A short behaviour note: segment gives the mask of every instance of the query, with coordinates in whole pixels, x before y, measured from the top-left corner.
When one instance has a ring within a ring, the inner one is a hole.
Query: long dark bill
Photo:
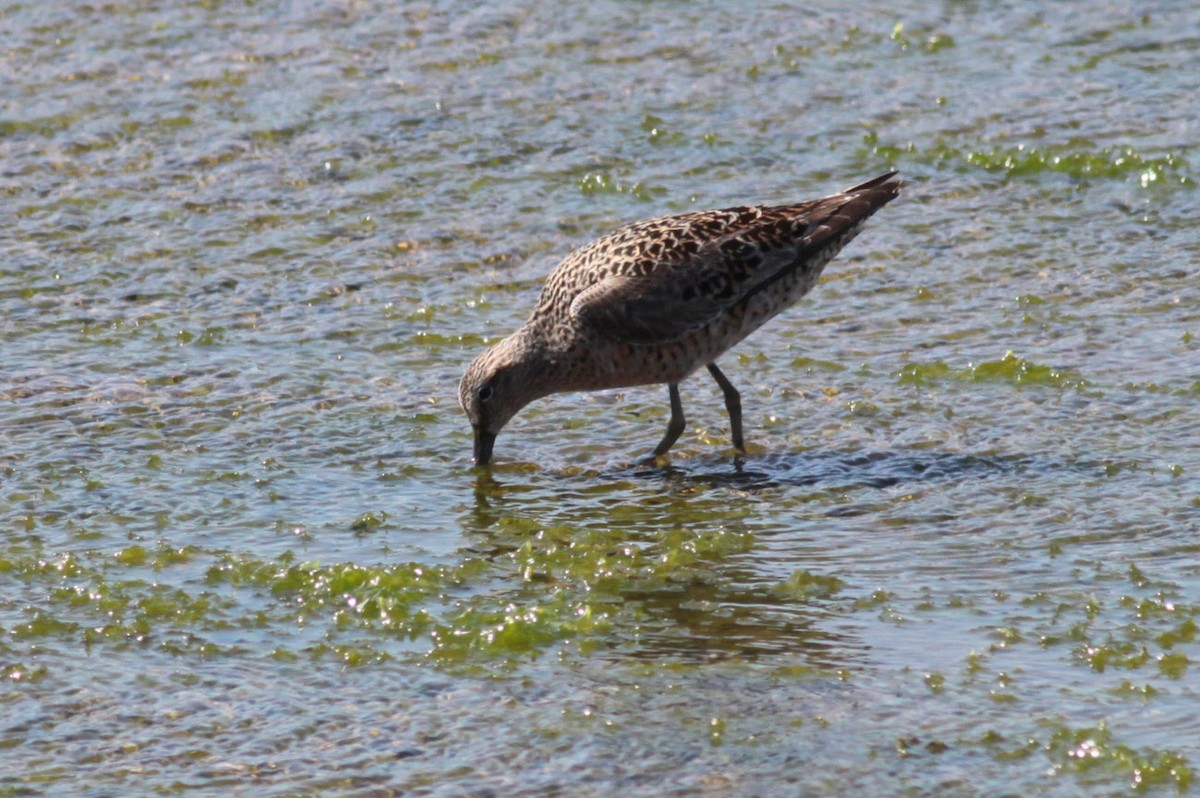
[[[487,465],[490,461],[496,436],[496,435],[476,427],[474,438],[474,459],[477,466]]]

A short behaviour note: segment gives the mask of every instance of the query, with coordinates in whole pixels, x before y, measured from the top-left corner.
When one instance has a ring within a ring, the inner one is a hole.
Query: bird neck
[[[542,374],[547,370],[546,355],[537,335],[526,326],[521,327],[497,345],[497,354],[518,379],[523,390],[538,396],[545,395],[541,390]]]
[[[522,381],[527,390],[539,398],[559,391],[574,389],[570,375],[576,370],[567,349],[560,342],[565,340],[565,336],[557,335],[552,327],[532,319],[510,336],[504,344],[510,357],[520,363]]]

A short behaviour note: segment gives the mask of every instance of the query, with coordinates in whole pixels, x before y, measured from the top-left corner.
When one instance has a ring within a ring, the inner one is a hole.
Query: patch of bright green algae
[[[230,604],[220,596],[192,593],[147,577],[169,565],[188,561],[192,550],[161,547],[153,553],[136,545],[106,556],[69,553],[50,557],[41,552],[11,553],[0,560],[0,571],[26,584],[30,595],[41,599],[25,608],[25,621],[13,625],[8,631],[13,640],[53,638],[82,642],[87,645],[107,642],[122,645],[145,643],[153,630],[169,626],[210,630],[224,626],[224,611]],[[133,578],[121,575],[129,568],[150,573]]]
[[[466,583],[473,568],[430,567],[415,563],[374,566],[345,563],[322,565],[315,563],[295,563],[286,555],[272,562],[251,557],[224,554],[206,571],[205,582],[215,587],[225,585],[263,589],[298,617],[329,617],[337,628],[358,625],[412,638],[433,622],[420,604],[428,598]]]
[[[1086,381],[1076,374],[1033,362],[1018,356],[1010,350],[999,361],[985,361],[962,368],[954,368],[941,361],[925,363],[910,363],[901,368],[897,374],[900,384],[926,386],[945,381],[986,382],[1005,383],[1021,386],[1043,386],[1073,388],[1081,390],[1087,387]]]
[[[1033,145],[1022,143],[1011,145],[995,144],[988,148],[961,147],[939,139],[925,146],[910,142],[903,145],[882,143],[874,131],[863,135],[864,155],[894,163],[915,162],[941,169],[963,172],[981,170],[1016,178],[1056,173],[1076,178],[1126,179],[1135,178],[1142,189],[1160,186],[1193,186],[1196,181],[1191,165],[1183,155],[1171,152],[1161,153],[1142,152],[1131,146],[1098,146],[1086,139],[1074,139],[1062,144]]]
[[[646,613],[638,596],[683,595],[691,586],[715,584],[714,568],[730,555],[746,551],[753,541],[750,533],[715,524],[705,530],[681,525],[632,538],[621,528],[544,527],[505,518],[480,550],[470,547],[452,564],[300,562],[289,552],[272,559],[223,551],[135,544],[113,552],[49,553],[34,545],[0,556],[0,575],[23,583],[24,606],[17,607],[8,628],[0,628],[0,642],[14,645],[15,659],[27,645],[149,647],[174,653],[229,656],[271,650],[276,658],[331,657],[353,666],[401,655],[427,656],[437,664],[487,668],[537,656],[558,645],[585,651],[595,646],[633,644]],[[837,582],[813,576],[805,582],[793,577],[773,600],[779,603],[830,594]],[[225,644],[232,632],[239,644]]]
[[[325,623],[329,641],[351,632],[366,632],[386,643],[387,638],[428,641],[427,655],[444,664],[536,654],[539,649],[566,638],[577,639],[601,629],[603,619],[595,618],[588,603],[562,590],[536,597],[472,594],[469,589],[492,571],[492,564],[481,558],[470,558],[455,566],[430,566],[417,563],[386,565],[295,563],[225,555],[206,573],[209,584],[261,588],[275,598],[274,619],[311,625]],[[365,661],[348,659],[349,647],[333,652],[357,665]],[[319,647],[314,653],[325,653],[326,647]]]
[[[746,551],[754,540],[749,533],[719,526],[708,529],[682,527],[664,530],[648,538],[632,540],[623,528],[537,527],[517,519],[507,519],[490,539],[501,551],[502,573],[516,570],[518,584],[494,595],[477,594],[457,604],[433,632],[431,656],[452,663],[503,655],[535,653],[552,643],[569,640],[584,652],[600,644],[619,645],[633,640],[645,610],[631,595],[683,594],[690,585],[713,582],[711,569],[725,557]]]

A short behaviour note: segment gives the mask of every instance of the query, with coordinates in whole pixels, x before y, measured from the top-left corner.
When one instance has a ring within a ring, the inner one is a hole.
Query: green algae
[[[1128,582],[1148,595],[1126,594],[1111,602],[1101,601],[1093,594],[1028,596],[1020,602],[1023,607],[1043,606],[1052,612],[1048,618],[1030,627],[1016,624],[998,628],[996,633],[1005,649],[1035,640],[1040,648],[1051,650],[1065,646],[1070,650],[1071,661],[1099,675],[1109,671],[1152,672],[1172,680],[1184,679],[1191,664],[1200,627],[1200,607],[1175,596],[1175,587],[1168,582],[1152,579],[1132,563],[1125,572]]]
[[[327,617],[339,628],[357,625],[413,637],[429,627],[431,620],[422,603],[462,584],[483,568],[479,563],[455,568],[408,563],[374,567],[349,563],[324,566],[314,563],[293,563],[289,555],[274,561],[224,554],[205,573],[205,583],[215,586],[223,584],[264,589],[281,603],[273,606],[274,614],[283,612],[292,617]]]
[[[848,25],[838,34],[826,37],[815,43],[777,43],[772,46],[770,60],[750,65],[744,73],[750,80],[780,70],[787,72],[800,72],[811,67],[814,60],[846,53],[860,52],[888,47],[903,56],[914,54],[929,56],[957,47],[957,43],[953,36],[920,25],[897,22],[889,29],[868,30],[857,24]]]
[[[1139,749],[1118,741],[1107,723],[1101,721],[1097,726],[1073,727],[1049,722],[1050,732],[1044,739],[1033,735],[1014,747],[1004,736],[993,731],[986,732],[980,741],[997,761],[1023,760],[1038,754],[1050,763],[1050,776],[1070,775],[1082,786],[1101,786],[1123,781],[1129,789],[1139,792],[1157,787],[1172,788],[1178,795],[1187,792],[1192,784],[1193,771],[1186,757],[1176,751],[1147,748]]]
[[[1183,154],[1173,152],[1153,153],[1140,151],[1132,146],[1099,146],[1087,139],[1073,139],[1064,143],[995,145],[987,149],[963,147],[939,139],[930,144],[919,145],[912,142],[902,145],[881,143],[878,134],[872,131],[864,135],[862,155],[872,160],[880,159],[893,163],[914,162],[939,169],[963,173],[980,170],[1013,178],[1024,178],[1047,174],[1062,174],[1078,180],[1091,179],[1134,179],[1141,189],[1171,186],[1191,187],[1197,182],[1191,164]]]
[[[929,54],[934,54],[942,50],[949,49],[955,47],[956,43],[953,37],[947,34],[917,29],[906,30],[906,26],[902,23],[896,23],[891,31],[890,38],[901,50],[915,50]]]
[[[415,651],[443,665],[504,666],[509,660],[533,657],[560,643],[585,650],[614,635],[627,636],[643,614],[638,596],[653,596],[712,581],[712,567],[728,556],[748,550],[753,537],[719,525],[708,530],[668,529],[648,539],[632,542],[621,529],[549,528],[523,524],[510,525],[497,540],[512,539],[496,557],[465,556],[455,565],[412,562],[386,564],[297,562],[289,552],[273,560],[195,547],[129,545],[111,554],[76,552],[55,556],[36,550],[0,558],[0,571],[25,582],[30,589],[24,620],[6,630],[12,642],[48,639],[94,645],[151,645],[177,654],[236,655],[241,649],[216,643],[214,635],[228,629],[291,628],[297,631],[296,644],[310,656],[328,656],[357,667]],[[831,595],[837,588],[836,578],[791,579],[779,600]],[[294,657],[294,646],[281,645],[275,654]],[[172,584],[172,573],[201,574]],[[486,592],[498,580],[509,587]],[[387,641],[405,641],[393,651]]]
[[[1143,154],[1130,147],[1105,147],[1089,152],[1081,152],[1068,145],[1060,147],[1049,146],[1043,147],[1018,145],[1014,147],[996,147],[986,151],[973,151],[960,155],[948,149],[938,152],[934,157],[940,160],[961,157],[967,165],[991,172],[1001,172],[1014,177],[1047,173],[1061,173],[1077,179],[1092,177],[1115,178],[1137,177],[1141,187],[1146,188],[1161,180],[1175,179],[1178,183],[1191,182],[1190,166],[1184,157],[1169,153],[1159,156]]]
[[[985,361],[962,368],[955,368],[941,361],[922,363],[908,363],[897,372],[898,382],[903,385],[930,386],[944,381],[1006,383],[1016,386],[1045,386],[1084,390],[1089,384],[1079,375],[1024,359],[1010,350],[999,361]]]
[[[35,611],[29,615],[29,620],[14,625],[9,629],[9,633],[14,641],[21,641],[33,638],[44,638],[48,637],[69,638],[74,637],[80,628],[79,624],[63,620],[39,611]]]
[[[642,202],[648,202],[666,196],[668,192],[663,188],[650,186],[638,181],[627,183],[606,172],[588,172],[576,180],[579,191],[583,196],[588,197],[599,195],[629,195]]]
[[[667,129],[662,118],[654,115],[646,115],[641,124],[641,130],[645,132],[649,142],[656,146],[680,145],[686,141],[686,136],[681,132]]]
[[[1097,568],[1103,579],[1127,583],[1134,591],[1109,602],[1090,592],[1043,592],[1009,597],[1023,610],[995,629],[998,642],[983,653],[968,654],[962,683],[949,689],[946,679],[936,672],[923,676],[926,689],[940,697],[959,690],[984,688],[987,699],[998,706],[1026,704],[1027,696],[1012,673],[991,668],[1003,661],[1030,662],[1032,657],[1013,653],[1034,644],[1045,651],[1065,650],[1072,664],[1086,668],[1099,685],[1105,673],[1142,673],[1143,684],[1124,677],[1107,689],[1114,697],[1152,703],[1164,694],[1163,685],[1184,680],[1193,657],[1200,609],[1177,596],[1177,586],[1133,562],[1118,572]],[[1001,762],[1045,758],[1054,776],[1071,778],[1082,789],[1109,787],[1120,782],[1133,791],[1169,789],[1181,794],[1190,790],[1193,774],[1187,756],[1178,751],[1134,746],[1117,738],[1105,720],[1094,726],[1076,727],[1046,720],[1041,734],[1022,736],[1015,743],[993,730],[980,740],[991,756]],[[991,672],[995,680],[980,679]]]
[[[1126,779],[1129,786],[1138,791],[1160,786],[1172,787],[1179,793],[1186,792],[1191,785],[1193,774],[1187,758],[1173,751],[1140,750],[1116,741],[1108,725],[1103,722],[1094,727],[1075,728],[1059,727],[1040,748],[1052,764],[1053,772],[1070,772],[1076,774],[1084,784],[1091,783],[1097,775],[1106,781],[1113,776]]]
[[[836,362],[811,358],[802,356],[792,360],[790,365],[794,368],[803,369],[806,374],[814,374],[819,371],[836,372],[840,372],[845,371],[847,367],[842,364]]]
[[[1157,657],[1157,664],[1161,673],[1170,678],[1175,679],[1182,679],[1186,674],[1190,661],[1186,653],[1179,651],[1165,652]]]
[[[609,619],[612,609],[584,602],[564,590],[530,603],[510,603],[497,608],[492,601],[472,602],[449,614],[444,623],[437,624],[429,633],[434,646],[428,653],[433,659],[442,663],[505,661],[522,656],[536,656],[553,644],[570,639],[587,649],[589,639],[594,639],[613,628]]]
[[[626,588],[647,589],[704,577],[709,562],[748,550],[754,540],[751,534],[722,526],[708,529],[668,529],[652,540],[632,541],[620,526],[610,528],[581,530],[561,527],[540,530],[524,540],[508,556],[526,582],[571,584],[578,591],[616,597]]]
[[[0,683],[21,683],[28,684],[43,681],[48,674],[48,670],[43,666],[31,666],[24,663],[11,662],[0,666]]]
[[[794,572],[788,579],[771,589],[775,595],[794,600],[805,601],[815,598],[831,598],[843,588],[843,581],[836,577],[813,574],[806,570],[801,569]]]

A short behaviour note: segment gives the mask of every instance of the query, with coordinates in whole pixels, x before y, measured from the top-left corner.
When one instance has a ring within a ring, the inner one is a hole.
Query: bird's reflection
[[[623,546],[633,546],[652,557],[669,557],[680,531],[701,535],[719,525],[731,536],[753,540],[726,492],[706,489],[698,495],[687,468],[637,466],[622,472],[562,475],[516,465],[474,472],[474,503],[462,517],[463,527],[472,539],[471,552],[505,567],[513,551],[535,540],[550,526],[560,551],[554,568],[536,578],[513,579],[511,590],[529,602],[567,590],[592,603],[598,597],[579,575],[569,576],[571,536],[583,542],[580,565],[595,553],[596,529],[612,530],[612,558],[620,559]],[[635,568],[620,574],[621,583],[610,579],[599,602],[612,617],[611,631],[598,646],[597,655],[622,659],[667,659],[683,661],[784,656],[798,664],[821,669],[843,668],[863,655],[865,646],[844,631],[824,622],[830,611],[823,601],[804,602],[771,591],[772,580],[756,570],[752,542],[742,549],[716,550],[690,560],[676,569],[663,569],[644,576]],[[628,488],[651,475],[667,482],[643,506],[629,507],[643,497]],[[591,483],[602,481],[591,504],[572,508],[572,503],[582,503],[580,482]],[[724,462],[730,480],[745,479],[745,461]],[[624,485],[605,493],[603,481]]]

